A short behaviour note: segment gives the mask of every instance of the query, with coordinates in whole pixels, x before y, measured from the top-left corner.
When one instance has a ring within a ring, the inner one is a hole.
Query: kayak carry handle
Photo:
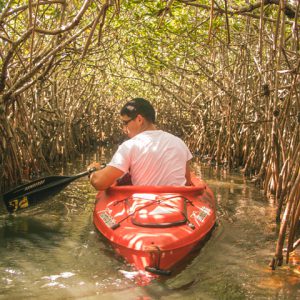
[[[171,275],[171,271],[170,270],[158,269],[160,268],[146,266],[145,269],[147,271],[154,274],[159,275],[169,276]]]

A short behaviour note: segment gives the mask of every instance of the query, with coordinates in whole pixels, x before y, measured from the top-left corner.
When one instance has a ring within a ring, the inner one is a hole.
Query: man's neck
[[[140,132],[140,133],[146,131],[157,130],[156,126],[152,123],[145,122],[142,126]]]

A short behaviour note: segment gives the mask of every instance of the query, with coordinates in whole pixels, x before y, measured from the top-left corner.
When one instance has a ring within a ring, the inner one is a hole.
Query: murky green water
[[[290,267],[284,266],[274,272],[268,268],[268,264],[274,253],[277,227],[274,222],[275,209],[272,203],[266,201],[261,191],[244,180],[240,175],[227,173],[195,163],[194,170],[202,176],[214,191],[218,205],[218,225],[208,242],[183,265],[182,270],[167,279],[154,281],[148,286],[137,286],[131,278],[130,267],[116,258],[107,243],[96,233],[92,220],[95,192],[86,179],[79,179],[50,201],[16,215],[8,215],[2,210],[0,216],[0,299],[141,299],[145,300],[156,299],[169,300],[182,299],[300,299],[300,265]],[[75,174],[85,169],[88,162],[82,159],[76,166],[69,166],[64,172],[68,174]]]

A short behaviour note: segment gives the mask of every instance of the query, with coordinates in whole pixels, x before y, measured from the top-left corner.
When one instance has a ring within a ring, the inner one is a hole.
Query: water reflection
[[[92,215],[95,193],[85,178],[72,183],[67,189],[49,201],[14,216],[10,216],[4,213],[0,214],[0,299],[60,299],[64,298],[73,299],[87,298],[92,299],[181,299],[300,299],[300,288],[299,259],[294,255],[295,266],[290,267],[285,266],[273,272],[267,266],[274,252],[278,228],[275,223],[275,207],[265,199],[261,191],[237,174],[225,172],[195,163],[194,168],[208,183],[214,192],[218,203],[218,224],[211,237],[201,250],[194,253],[178,269],[172,277],[159,279],[144,287],[136,286],[132,276],[132,269],[116,256],[104,239],[97,234],[92,222]],[[89,162],[84,158],[75,165],[70,165],[56,173],[77,174]],[[99,153],[95,159],[102,158]]]
[[[48,249],[52,247],[57,247],[59,241],[62,237],[59,230],[60,226],[59,224],[54,224],[54,226],[49,224],[45,224],[40,220],[33,217],[27,216],[9,216],[8,218],[4,219],[1,225],[0,230],[0,240],[1,238],[0,250],[2,253],[6,250],[11,248],[12,250],[10,254],[13,252],[17,252],[27,248],[35,247]],[[3,263],[3,256],[2,261]]]

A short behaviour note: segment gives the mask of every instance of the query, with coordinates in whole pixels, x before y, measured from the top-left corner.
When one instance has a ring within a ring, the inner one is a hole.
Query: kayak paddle
[[[62,190],[69,184],[75,180],[82,177],[88,175],[97,170],[95,167],[89,170],[72,176],[50,176],[38,179],[22,185],[15,188],[3,194],[1,197],[3,200],[8,212],[11,213],[15,212],[19,210],[24,209],[37,204],[46,199],[53,196],[58,193]]]

